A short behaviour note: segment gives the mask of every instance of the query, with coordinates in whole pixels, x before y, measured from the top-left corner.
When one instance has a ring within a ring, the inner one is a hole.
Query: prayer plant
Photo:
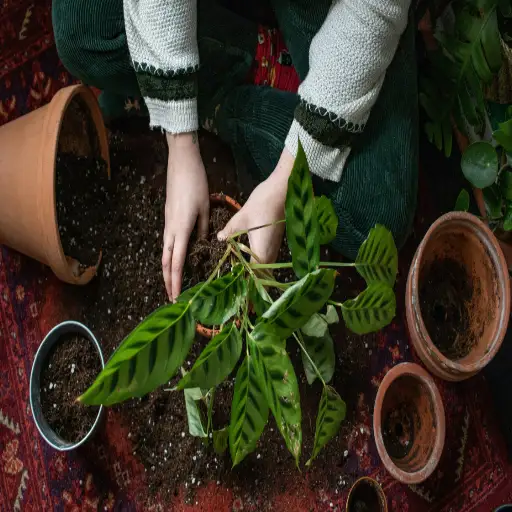
[[[327,325],[338,321],[339,310],[349,330],[359,334],[375,331],[390,323],[394,316],[396,303],[393,288],[397,271],[397,251],[391,233],[381,225],[374,227],[360,249],[355,263],[320,262],[320,245],[329,243],[336,235],[338,221],[331,202],[325,197],[314,197],[310,173],[303,149],[300,145],[289,181],[285,209],[286,231],[292,263],[262,264],[250,261],[243,255],[252,253],[239,239],[249,231],[237,232],[227,242],[225,252],[209,279],[182,293],[176,303],[162,306],[140,323],[124,340],[91,386],[78,400],[87,405],[111,405],[133,397],[140,397],[165,384],[181,369],[182,377],[173,391],[184,390],[190,433],[208,440],[212,437],[215,450],[221,451],[229,447],[234,466],[254,450],[267,422],[270,410],[289,450],[299,464],[302,440],[300,398],[297,377],[286,347],[295,342],[300,347],[305,373],[310,384],[318,378],[323,387],[316,424],[315,442],[308,465],[336,433],[345,415],[346,406],[336,390],[328,384],[333,375],[335,363],[333,342]],[[215,389],[236,370],[230,425],[213,432],[211,419]],[[365,280],[368,287],[358,296],[342,303],[331,300],[338,267],[354,267]],[[208,343],[188,373],[181,368],[195,338],[195,323],[220,326],[220,332]],[[298,279],[291,283],[279,283],[272,278],[272,269],[292,267]],[[219,277],[219,270],[228,258],[231,262],[231,272]],[[206,427],[202,416],[203,402],[207,411]],[[275,288],[277,300],[272,300],[269,288]]]

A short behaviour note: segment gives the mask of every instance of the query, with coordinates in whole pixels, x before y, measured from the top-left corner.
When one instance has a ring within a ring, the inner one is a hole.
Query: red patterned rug
[[[53,325],[73,316],[73,307],[62,299],[66,288],[52,276],[48,269],[6,248],[0,248],[0,398],[0,510],[46,511],[143,510],[138,501],[146,486],[144,471],[133,452],[127,429],[114,411],[110,411],[99,436],[81,451],[65,454],[50,449],[40,438],[31,417],[28,399],[29,378],[32,360],[40,341]],[[378,385],[389,368],[403,360],[416,360],[410,348],[401,305],[395,323],[380,334],[370,358],[368,383],[359,390],[356,418],[348,435],[348,457],[342,457],[334,470],[340,473],[340,482],[326,481],[324,486],[312,485],[312,474],[296,472],[293,478],[276,483],[270,502],[261,503],[257,494],[242,485],[234,486],[226,482],[205,482],[198,486],[192,499],[184,490],[167,505],[157,502],[149,510],[196,511],[343,511],[350,482],[359,475],[371,475],[382,483],[392,511],[416,512],[431,511],[490,511],[500,504],[512,501],[512,467],[507,461],[502,437],[498,431],[486,382],[482,376],[461,384],[438,382],[446,409],[447,431],[445,448],[440,465],[425,484],[406,487],[393,480],[381,466],[372,436],[372,407]],[[9,121],[49,101],[57,89],[74,82],[57,58],[51,32],[50,0],[32,3],[28,0],[3,0],[0,15],[0,124]],[[440,160],[424,163],[429,170],[429,181],[420,184],[421,195],[415,232],[401,256],[401,268],[398,290],[399,303],[403,298],[404,280],[413,251],[428,226],[443,210],[434,178],[439,177],[448,206],[452,205],[458,189],[447,187],[442,171],[447,164]],[[439,158],[427,148],[424,158]],[[333,442],[327,449],[334,452],[338,449]],[[344,340],[336,340],[341,348]]]

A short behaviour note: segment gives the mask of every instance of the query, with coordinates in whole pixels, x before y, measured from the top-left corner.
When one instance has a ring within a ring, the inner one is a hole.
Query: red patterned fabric
[[[28,399],[30,370],[35,352],[45,333],[58,322],[73,317],[73,306],[63,299],[64,285],[56,280],[48,269],[6,248],[0,248],[0,427],[0,510],[47,511],[143,510],[136,502],[145,486],[144,471],[134,455],[127,431],[114,411],[110,411],[98,437],[80,451],[64,454],[50,449],[41,439],[32,420]],[[399,484],[388,475],[380,463],[372,436],[372,407],[378,385],[388,369],[404,360],[413,360],[403,317],[404,280],[410,259],[422,233],[439,212],[425,194],[421,194],[416,235],[401,254],[401,269],[398,287],[399,313],[394,324],[379,334],[378,349],[369,357],[373,379],[360,391],[357,419],[349,436],[349,455],[342,471],[354,475],[371,475],[381,482],[388,497],[390,510],[404,512],[447,512],[492,511],[497,505],[512,501],[512,468],[506,460],[502,439],[497,429],[485,381],[481,376],[460,384],[451,384],[438,381],[446,410],[447,438],[441,463],[427,483],[412,487]],[[50,1],[4,0],[0,20],[0,123],[6,122],[47,102],[59,88],[73,81],[57,58],[51,34]],[[344,511],[347,491],[337,494],[328,489],[313,492],[306,473],[297,472],[294,479],[276,487],[271,507],[275,511]],[[194,505],[185,504],[183,492],[167,506],[157,503],[150,510],[229,512],[233,510],[258,511],[262,509],[257,496],[247,496],[240,490],[210,482],[198,487]],[[291,88],[296,82],[291,73],[267,73],[260,71],[258,80]],[[424,191],[428,189],[423,182],[419,188]],[[257,55],[266,55],[261,47]],[[270,36],[280,38],[274,31]]]

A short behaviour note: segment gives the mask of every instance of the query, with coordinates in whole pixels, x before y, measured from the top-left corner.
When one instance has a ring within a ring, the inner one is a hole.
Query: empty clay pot
[[[445,380],[456,381],[464,380],[478,373],[494,356],[500,347],[506,332],[510,311],[510,287],[508,269],[503,253],[496,238],[487,226],[475,216],[461,212],[451,212],[441,217],[431,226],[417,250],[410,269],[407,284],[406,303],[407,323],[411,339],[416,352],[430,371]],[[422,312],[422,302],[421,290],[426,281],[427,274],[433,263],[442,264],[443,261],[455,261],[459,263],[468,279],[467,283],[472,289],[470,298],[464,301],[467,328],[456,336],[468,336],[472,339],[467,354],[459,358],[450,358],[443,354],[435,344],[440,341],[433,338],[434,334],[428,332]]]
[[[346,512],[357,512],[361,511],[382,512],[387,512],[388,509],[386,497],[382,488],[378,482],[372,478],[368,477],[362,477],[355,482],[350,490],[347,501],[346,508]]]
[[[419,365],[411,363],[402,363],[391,369],[385,376],[379,388],[375,402],[373,422],[375,440],[379,455],[385,467],[394,478],[405,484],[417,484],[427,479],[437,466],[442,453],[445,437],[445,416],[441,397],[432,377]]]
[[[101,112],[94,94],[84,85],[75,85],[59,90],[50,103],[20,118],[0,127],[0,244],[4,244],[51,267],[59,279],[72,284],[86,284],[95,274],[97,265],[81,271],[78,261],[65,256],[60,239],[57,221],[55,183],[55,166],[61,126],[68,107],[73,100],[80,101],[82,107],[88,109],[92,120],[90,129],[79,127],[67,143],[74,153],[84,156],[90,153],[93,144],[98,144],[101,155],[110,170],[107,136]]]
[[[222,206],[235,213],[241,209],[241,207],[239,203],[231,197],[221,193],[214,193],[210,195],[210,208],[217,206]],[[196,329],[197,333],[207,338],[212,338],[221,331],[209,328],[198,323]]]

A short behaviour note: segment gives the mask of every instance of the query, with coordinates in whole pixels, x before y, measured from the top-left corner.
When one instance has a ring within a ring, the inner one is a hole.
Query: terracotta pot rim
[[[101,251],[97,264],[87,269],[78,277],[71,268],[79,266],[77,261],[65,255],[59,234],[55,188],[56,176],[56,171],[55,167],[61,126],[69,105],[76,96],[80,96],[89,108],[91,117],[98,136],[98,142],[102,157],[107,163],[107,172],[110,177],[110,162],[106,130],[103,122],[102,115],[94,95],[87,86],[80,84],[60,89],[48,105],[40,140],[39,185],[42,192],[39,196],[40,200],[39,211],[47,211],[55,220],[51,229],[41,230],[50,240],[44,247],[57,247],[57,253],[46,252],[47,261],[54,273],[62,280],[72,284],[82,285],[88,283],[94,276],[101,259]],[[53,179],[49,180],[44,171],[46,167],[52,169],[51,175]],[[47,218],[43,213],[40,220]]]
[[[217,205],[226,205],[231,211],[236,212],[240,210],[241,206],[236,200],[229,196],[223,193],[211,193],[209,197],[210,199],[210,204]],[[196,328],[196,332],[200,335],[206,338],[212,338],[220,332],[220,330],[207,327],[197,322]]]
[[[508,268],[503,252],[498,241],[488,226],[474,215],[466,212],[450,212],[438,218],[430,227],[417,249],[409,275],[408,292],[406,296],[407,306],[411,314],[411,319],[414,323],[421,343],[428,348],[427,358],[432,359],[432,364],[451,370],[457,373],[474,375],[490,362],[500,348],[508,323],[510,312],[510,279],[507,270],[504,274],[503,270]],[[477,361],[473,363],[464,363],[464,358],[457,360],[452,360],[443,355],[433,342],[424,323],[420,308],[419,293],[420,270],[423,262],[423,254],[427,245],[434,234],[441,228],[453,222],[463,222],[475,226],[482,235],[479,240],[485,244],[489,256],[498,275],[498,281],[501,288],[501,317],[493,341],[489,343],[490,349]]]
[[[346,512],[350,512],[349,508],[350,502],[351,497],[354,490],[360,483],[365,482],[369,482],[376,488],[378,493],[382,499],[382,503],[384,504],[384,512],[388,512],[387,498],[381,485],[377,480],[369,476],[364,476],[357,479],[353,484],[350,490],[347,498],[346,507]]]
[[[441,396],[432,376],[424,369],[416,363],[405,362],[394,366],[384,377],[379,387],[375,401],[373,423],[375,441],[379,455],[388,472],[398,481],[408,484],[416,484],[424,481],[430,476],[437,466],[443,450],[445,438],[445,413]],[[404,376],[409,376],[418,379],[428,391],[431,401],[434,405],[436,424],[436,435],[434,447],[427,463],[422,469],[411,473],[400,469],[393,461],[387,452],[382,435],[382,420],[381,416],[385,395],[392,383],[398,378]]]

